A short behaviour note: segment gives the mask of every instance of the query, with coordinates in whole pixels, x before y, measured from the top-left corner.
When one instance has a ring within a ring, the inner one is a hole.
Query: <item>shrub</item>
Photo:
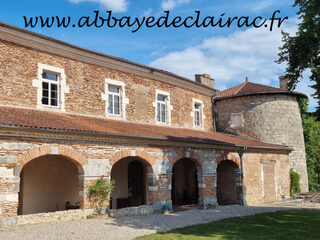
[[[99,179],[95,180],[92,184],[88,186],[88,192],[89,200],[92,201],[95,208],[95,210],[99,215],[101,212],[102,208],[103,208],[106,201],[109,200],[109,197],[114,188],[114,182],[112,181],[110,182],[102,175]]]
[[[290,194],[292,197],[295,193],[299,193],[301,192],[300,183],[299,184],[300,179],[300,175],[292,169],[290,169]]]

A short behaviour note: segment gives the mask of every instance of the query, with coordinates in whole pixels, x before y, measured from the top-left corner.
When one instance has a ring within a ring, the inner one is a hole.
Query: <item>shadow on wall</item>
[[[218,165],[217,170],[217,196],[218,204],[220,205],[224,205],[241,204],[241,177],[240,170],[237,164],[232,161],[228,160],[224,160]]]
[[[61,210],[65,210],[67,201],[74,206],[78,205],[80,200],[79,193],[79,189],[78,168],[73,162],[63,157],[56,155],[46,155],[48,156],[43,156],[30,161],[24,166],[21,173],[21,177],[19,199],[19,215],[30,214],[45,212],[52,212]]]
[[[179,160],[173,165],[172,176],[172,188],[171,193],[172,205],[177,205],[198,204],[198,200],[199,196],[198,192],[197,169],[195,164],[190,158],[184,158]]]
[[[147,186],[148,186],[147,168],[146,161],[143,160],[137,157],[126,157],[116,162],[112,168],[111,173],[111,178],[115,183],[114,191],[112,192],[111,197],[110,206],[112,209],[116,209],[128,207],[144,205],[149,203],[149,198]]]

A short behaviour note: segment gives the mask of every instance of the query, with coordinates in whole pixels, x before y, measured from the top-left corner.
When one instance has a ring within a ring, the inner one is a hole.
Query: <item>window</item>
[[[171,111],[173,110],[173,106],[171,105],[170,104],[170,93],[168,92],[157,89],[156,90],[155,96],[155,100],[152,104],[155,110],[155,123],[162,124],[171,125]]]
[[[157,98],[157,122],[164,123],[166,123],[166,96],[160,95],[158,95]]]
[[[64,69],[49,65],[40,63],[38,63],[38,70],[37,79],[32,80],[32,86],[37,88],[37,109],[49,109],[53,111],[60,111],[65,112],[65,94],[69,92],[69,86],[66,85],[66,77]]]
[[[58,74],[45,71],[42,74],[42,104],[46,106],[57,107],[58,107],[59,103],[59,76]]]
[[[190,114],[193,120],[193,126],[195,129],[199,129],[203,130],[204,128],[204,121],[205,117],[203,109],[204,109],[204,105],[202,100],[192,98],[192,111]]]
[[[106,117],[117,119],[121,119],[125,120],[126,118],[126,105],[129,104],[129,99],[125,97],[125,83],[123,82],[108,78],[105,78],[105,89],[104,93],[101,94],[102,100],[106,101]]]
[[[201,104],[195,103],[194,106],[194,125],[197,127],[201,127],[202,120],[201,119],[202,113]]]
[[[230,127],[233,128],[239,128],[243,127],[243,117],[242,113],[232,113],[230,119]]]
[[[120,115],[121,111],[120,106],[120,88],[116,86],[108,85],[108,114],[113,115],[121,116]]]

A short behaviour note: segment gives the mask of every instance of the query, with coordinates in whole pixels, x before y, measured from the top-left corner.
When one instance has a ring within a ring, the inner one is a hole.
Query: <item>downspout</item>
[[[239,152],[238,152],[240,159],[240,163],[241,167],[240,171],[241,175],[241,179],[242,193],[242,202],[243,206],[244,206],[248,205],[246,203],[245,193],[244,182],[244,175],[243,160],[243,156],[244,154],[247,150],[247,146],[243,146]]]
[[[213,131],[216,132],[216,116],[217,112],[216,111],[215,104],[214,95],[212,98],[212,110],[213,124]]]

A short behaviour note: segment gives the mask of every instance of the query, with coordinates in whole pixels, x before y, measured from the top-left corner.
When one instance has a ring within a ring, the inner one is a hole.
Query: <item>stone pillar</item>
[[[16,216],[18,213],[19,202],[20,180],[20,175],[22,167],[21,166],[17,167],[16,163],[8,163],[10,156],[5,156],[0,159],[3,164],[5,159],[6,162],[0,168],[0,183],[1,187],[0,192],[0,217],[5,217]]]
[[[198,207],[202,209],[206,209],[211,208],[217,206],[216,189],[216,165],[214,161],[204,161],[203,165],[198,167],[197,168],[198,185],[199,193]]]
[[[243,193],[242,188],[241,171],[239,168],[235,168],[235,172],[236,180],[235,178],[236,184],[236,190],[237,196],[236,203],[239,204],[244,205],[243,199],[245,199],[245,194],[243,197],[242,195]],[[245,175],[244,172],[243,175]]]
[[[159,160],[154,164],[153,168],[153,172],[154,173],[148,174],[149,184],[149,194],[150,204],[154,206],[154,211],[157,212],[161,212],[163,209],[165,205],[167,209],[172,209],[171,191],[172,173],[172,166],[169,161],[165,160]]]
[[[86,165],[84,165],[83,170],[84,170],[84,174],[79,174],[79,186],[80,204],[80,208],[82,209],[89,208],[93,208],[92,204],[91,203],[88,198],[87,186],[89,185],[95,180],[99,178],[103,175],[108,179],[110,180],[111,178],[111,166],[109,163],[109,159],[88,159]],[[106,203],[106,207],[109,207],[109,203],[110,202]]]

